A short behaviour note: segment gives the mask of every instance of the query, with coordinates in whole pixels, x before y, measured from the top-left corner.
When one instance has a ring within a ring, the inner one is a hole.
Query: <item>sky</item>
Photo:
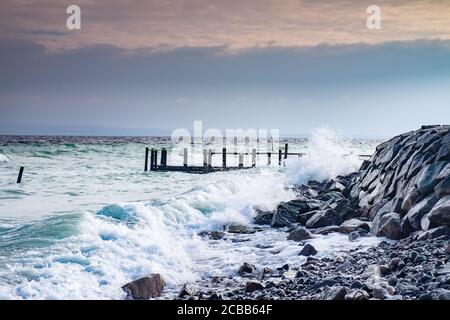
[[[155,0],[77,0],[2,0],[0,6],[0,133],[23,134],[166,134],[177,128],[192,129],[194,120],[202,120],[204,128],[255,128],[280,129],[281,135],[304,135],[319,127],[326,126],[345,136],[382,138],[418,128],[423,124],[450,124],[450,1],[358,0],[191,0],[187,1]],[[66,7],[76,3],[81,9],[81,30],[69,30],[66,26]],[[369,30],[366,26],[369,5],[378,5],[381,10],[381,30]]]

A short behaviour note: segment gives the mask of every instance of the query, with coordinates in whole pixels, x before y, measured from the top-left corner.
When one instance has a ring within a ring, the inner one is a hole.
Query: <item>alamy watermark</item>
[[[69,15],[66,20],[66,25],[67,29],[72,30],[80,30],[81,28],[81,8],[77,5],[71,5],[67,7],[66,12]]]
[[[67,29],[72,30],[81,30],[81,9],[79,5],[72,4],[67,7],[66,12],[69,15],[66,20],[66,25]],[[381,8],[377,5],[371,5],[367,7],[366,12],[369,15],[366,22],[366,25],[369,30],[380,30],[382,26]]]
[[[381,14],[381,9],[379,6],[375,5],[370,5],[367,9],[366,11],[369,16],[368,16],[366,25],[369,30],[380,30],[382,21]]]
[[[253,128],[245,129],[240,128],[236,129],[225,129],[225,132],[217,128],[209,128],[203,129],[203,121],[194,121],[194,128],[193,133],[185,128],[179,128],[174,130],[171,135],[172,150],[172,154],[182,154],[184,149],[188,149],[189,154],[201,154],[206,150],[210,150],[213,152],[222,152],[222,148],[227,148],[227,152],[245,153],[250,152],[255,148],[259,152],[278,152],[280,141],[280,129],[257,129]]]

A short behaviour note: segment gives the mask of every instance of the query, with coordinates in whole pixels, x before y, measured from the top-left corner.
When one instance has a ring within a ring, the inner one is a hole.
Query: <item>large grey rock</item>
[[[153,298],[161,296],[164,289],[166,283],[160,274],[152,274],[152,275],[145,277],[139,279],[131,282],[123,286],[122,289],[126,292],[128,297],[132,299],[142,300],[147,299]]]
[[[301,256],[308,256],[315,255],[317,254],[317,250],[311,245],[310,244],[306,244],[302,249],[299,254]]]
[[[450,195],[450,176],[449,176],[446,178],[438,184],[435,188],[435,192],[437,196],[438,197],[442,197],[446,195]]]
[[[262,231],[263,229],[259,227],[253,227],[237,223],[230,223],[225,226],[225,230],[229,233],[242,234],[251,234]]]
[[[288,235],[287,240],[290,240],[298,242],[312,238],[312,234],[306,229],[302,227],[300,227],[293,231]]]
[[[446,164],[446,161],[442,161],[431,164],[424,167],[419,174],[417,185],[418,190],[421,194],[426,195],[432,192],[436,185],[441,181],[437,177]]]
[[[318,209],[324,204],[320,201],[312,199],[297,199],[287,202],[281,203],[278,207],[276,212],[273,216],[271,223],[271,227],[283,227],[288,226],[293,223],[297,222],[299,215]]]
[[[432,209],[422,220],[421,225],[423,230],[428,230],[437,227],[445,225],[450,227],[450,194],[440,199]]]
[[[418,189],[414,186],[408,191],[405,197],[401,206],[401,212],[406,213],[409,211],[416,201],[420,196],[421,195]]]
[[[306,226],[309,228],[319,228],[328,226],[333,225],[338,225],[341,223],[341,219],[337,213],[332,209],[325,209],[327,210],[323,210],[319,211],[315,214],[306,222]]]
[[[245,292],[253,292],[255,291],[264,289],[264,285],[261,282],[257,281],[248,281],[245,286]]]
[[[450,235],[450,227],[446,226],[441,226],[427,231],[423,231],[417,235],[417,240],[428,240],[437,238],[442,236],[446,236]]]
[[[371,230],[369,224],[358,219],[351,219],[344,222],[340,225],[340,232],[343,233],[348,234],[359,229],[362,229],[367,231]]]
[[[438,201],[438,198],[433,194],[414,205],[409,211],[406,216],[414,230],[419,230],[421,227],[421,221],[423,217],[424,216],[431,211],[431,210]]]
[[[335,286],[337,287],[333,287],[325,291],[323,295],[323,300],[344,300],[346,296],[347,292],[347,288],[346,288],[342,286]]]
[[[274,213],[273,212],[269,212],[257,211],[257,213],[255,217],[254,218],[254,223],[260,225],[267,225],[271,224]]]
[[[240,267],[238,271],[238,275],[243,276],[248,276],[252,274],[256,271],[256,266],[253,265],[246,262],[244,262],[244,264]]]
[[[389,239],[397,240],[401,238],[401,234],[400,225],[401,219],[399,214],[395,213],[387,213],[381,214],[376,216],[372,224],[371,232],[376,235],[385,237]]]

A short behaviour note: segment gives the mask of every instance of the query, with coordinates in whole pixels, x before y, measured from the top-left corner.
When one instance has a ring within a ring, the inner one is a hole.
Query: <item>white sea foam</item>
[[[4,163],[9,161],[9,158],[5,155],[0,153],[0,163]]]
[[[361,161],[355,153],[351,149],[349,143],[339,137],[333,132],[326,128],[316,129],[307,145],[307,153],[298,159],[293,159],[287,163],[287,175],[292,183],[301,184],[305,183],[309,180],[316,180],[320,181],[334,178],[339,175],[346,174],[357,170],[361,163]]]
[[[105,146],[85,156],[72,157],[73,148],[67,153],[57,152],[50,160],[32,157],[28,166],[39,172],[22,187],[34,195],[12,200],[5,208],[14,209],[30,206],[36,211],[36,203],[43,203],[41,210],[54,213],[65,210],[67,205],[87,208],[76,221],[75,230],[66,237],[59,237],[52,245],[20,249],[4,255],[0,252],[0,299],[123,299],[125,294],[120,287],[130,281],[151,273],[161,273],[167,281],[169,295],[177,292],[182,284],[215,275],[234,274],[243,261],[273,267],[288,263],[294,265],[302,262],[303,257],[297,256],[301,248],[296,242],[286,241],[286,232],[270,229],[251,236],[236,236],[245,242],[234,242],[230,240],[210,241],[197,236],[200,230],[220,230],[228,222],[251,223],[255,207],[265,210],[273,210],[279,202],[290,200],[294,195],[285,187],[293,183],[300,183],[310,179],[325,179],[354,170],[360,163],[356,156],[348,156],[347,146],[328,131],[320,130],[314,134],[312,140],[308,143],[305,157],[288,161],[286,170],[277,166],[205,175],[188,175],[180,173],[140,173],[141,163],[135,155],[142,151],[142,146],[119,146],[121,157],[112,158],[113,146]],[[377,238],[366,238],[351,244],[344,235],[331,235],[312,238],[311,243],[318,248],[320,255],[330,255],[359,246],[363,249],[378,243]],[[59,235],[61,221],[48,222],[48,227],[55,228],[48,236]],[[137,199],[151,199],[131,202],[118,202],[128,198]],[[44,228],[47,222],[41,220],[39,227]],[[20,238],[17,246],[27,239]],[[97,203],[111,203],[103,206]],[[46,234],[39,230],[38,235]]]

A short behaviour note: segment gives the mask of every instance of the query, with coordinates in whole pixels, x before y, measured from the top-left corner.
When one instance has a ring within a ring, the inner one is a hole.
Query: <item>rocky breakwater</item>
[[[450,234],[450,126],[425,126],[418,130],[400,135],[378,146],[370,160],[364,162],[361,168],[352,178],[344,193],[359,209],[362,217],[372,221],[371,232],[376,235],[396,240],[410,236],[420,240],[434,238]]]

